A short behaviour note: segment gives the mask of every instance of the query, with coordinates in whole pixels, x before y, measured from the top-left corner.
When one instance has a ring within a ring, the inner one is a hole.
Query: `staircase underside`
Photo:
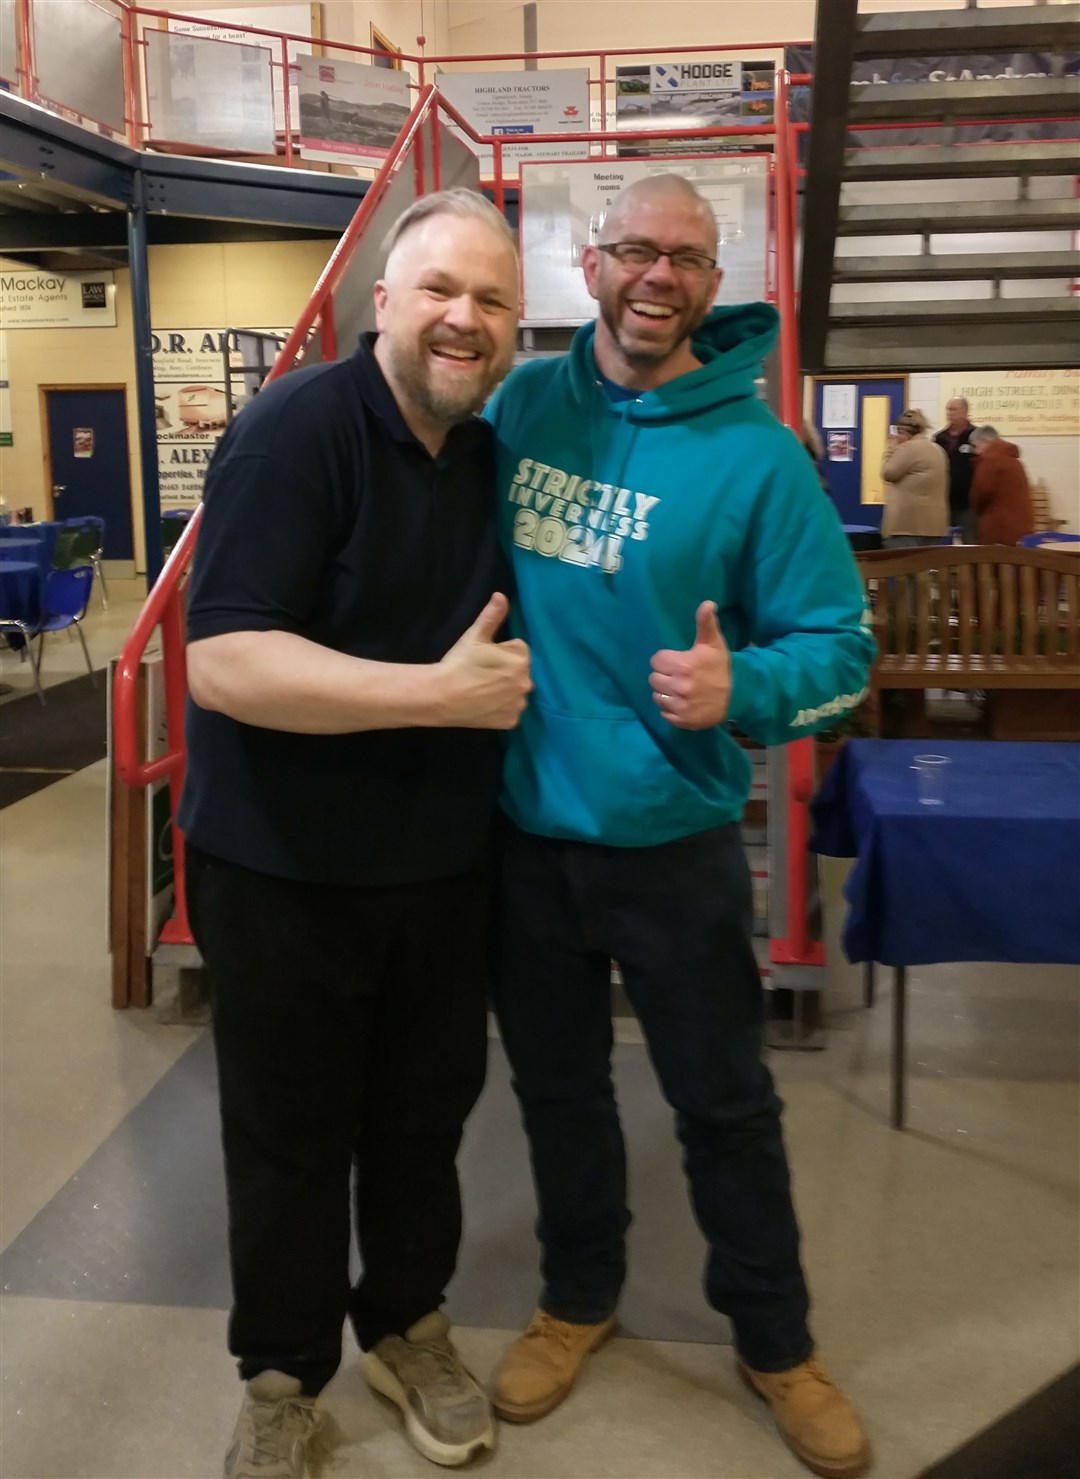
[[[801,287],[801,355],[808,372],[880,372],[975,368],[1054,368],[1080,364],[1080,261],[1077,230],[1080,225],[1080,77],[1067,74],[1067,58],[1080,51],[1080,4],[1066,4],[859,16],[857,0],[824,0],[819,4]],[[876,73],[888,77],[890,59],[940,58],[939,71],[955,63],[956,80],[852,83],[855,62],[882,62]],[[1047,76],[962,76],[976,57],[979,71],[1033,70],[1050,54]],[[987,142],[970,142],[971,124],[997,125]],[[916,143],[901,143],[913,135],[875,126],[890,123],[917,130]],[[1016,140],[999,137],[1012,126]]]

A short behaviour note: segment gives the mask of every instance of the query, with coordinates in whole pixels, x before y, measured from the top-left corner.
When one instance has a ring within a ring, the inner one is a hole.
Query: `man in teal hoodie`
[[[566,358],[529,363],[511,375],[488,409],[498,437],[500,522],[518,582],[511,627],[532,649],[534,695],[506,750],[500,934],[495,1005],[528,1135],[539,1204],[543,1289],[535,1320],[507,1354],[496,1380],[495,1409],[508,1421],[533,1421],[567,1396],[586,1356],[610,1335],[625,1271],[626,1160],[611,1078],[610,959],[617,959],[666,1097],[675,1109],[695,1211],[709,1245],[706,1286],[710,1303],[732,1319],[742,1376],[771,1405],[784,1438],[813,1471],[837,1479],[862,1473],[870,1454],[856,1414],[815,1357],[777,1095],[762,1056],[763,995],[752,949],[749,874],[738,831],[751,768],[730,727],[772,746],[812,734],[863,698],[874,645],[863,623],[863,588],[837,517],[796,438],[779,424],[756,393],[763,359],[777,339],[778,315],[765,303],[711,309],[720,283],[715,226],[709,204],[680,176],[660,175],[634,185],[616,201],[582,264],[600,319],[579,331]]]

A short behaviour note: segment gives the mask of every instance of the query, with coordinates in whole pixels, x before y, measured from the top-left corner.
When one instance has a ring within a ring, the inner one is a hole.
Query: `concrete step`
[[[1048,117],[1069,118],[1080,112],[1080,77],[1023,77],[952,83],[855,84],[851,87],[848,120],[851,129],[871,123],[946,121],[952,124],[981,119],[1007,120]]]
[[[1070,196],[1043,200],[962,200],[919,203],[841,205],[837,231],[838,236],[881,236],[893,234],[938,234],[987,231],[1001,232],[1049,229],[1074,230],[1080,218],[1080,202]]]
[[[1080,275],[1080,251],[1032,251],[991,254],[972,253],[861,257],[837,257],[832,280],[836,283],[861,283],[932,282],[978,280],[1027,280],[1041,278],[1068,278]]]
[[[1065,4],[964,8],[949,10],[859,15],[854,48],[856,59],[953,56],[967,57],[990,53],[1020,53],[1080,50],[1080,4]]]
[[[844,157],[844,178],[849,181],[987,178],[1004,178],[1043,175],[1075,175],[1080,173],[1080,142],[1070,140],[1017,144],[953,145],[901,147],[877,147],[846,150]]]

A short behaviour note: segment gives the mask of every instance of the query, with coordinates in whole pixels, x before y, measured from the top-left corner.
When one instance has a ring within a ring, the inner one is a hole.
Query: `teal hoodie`
[[[727,724],[766,744],[785,743],[831,723],[863,699],[875,646],[864,624],[863,586],[837,515],[801,445],[758,398],[756,382],[778,334],[778,314],[766,303],[714,309],[692,340],[701,368],[634,399],[613,403],[598,380],[591,324],[577,331],[567,357],[529,362],[513,372],[487,408],[497,436],[500,532],[517,577],[511,631],[530,645],[535,690],[507,749],[502,804],[510,819],[529,833],[618,846],[656,845],[739,819],[748,794],[750,766]],[[649,683],[653,653],[693,646],[697,606],[714,600],[732,659],[732,691],[726,724],[700,732],[676,730],[660,714]]]

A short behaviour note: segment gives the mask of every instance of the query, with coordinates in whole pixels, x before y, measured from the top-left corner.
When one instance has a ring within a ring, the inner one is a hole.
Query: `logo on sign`
[[[105,309],[107,305],[106,285],[104,281],[82,282],[81,286],[82,308],[87,309]]]
[[[333,66],[320,64],[318,71],[318,80],[322,82],[334,82],[336,79],[336,74]]]

